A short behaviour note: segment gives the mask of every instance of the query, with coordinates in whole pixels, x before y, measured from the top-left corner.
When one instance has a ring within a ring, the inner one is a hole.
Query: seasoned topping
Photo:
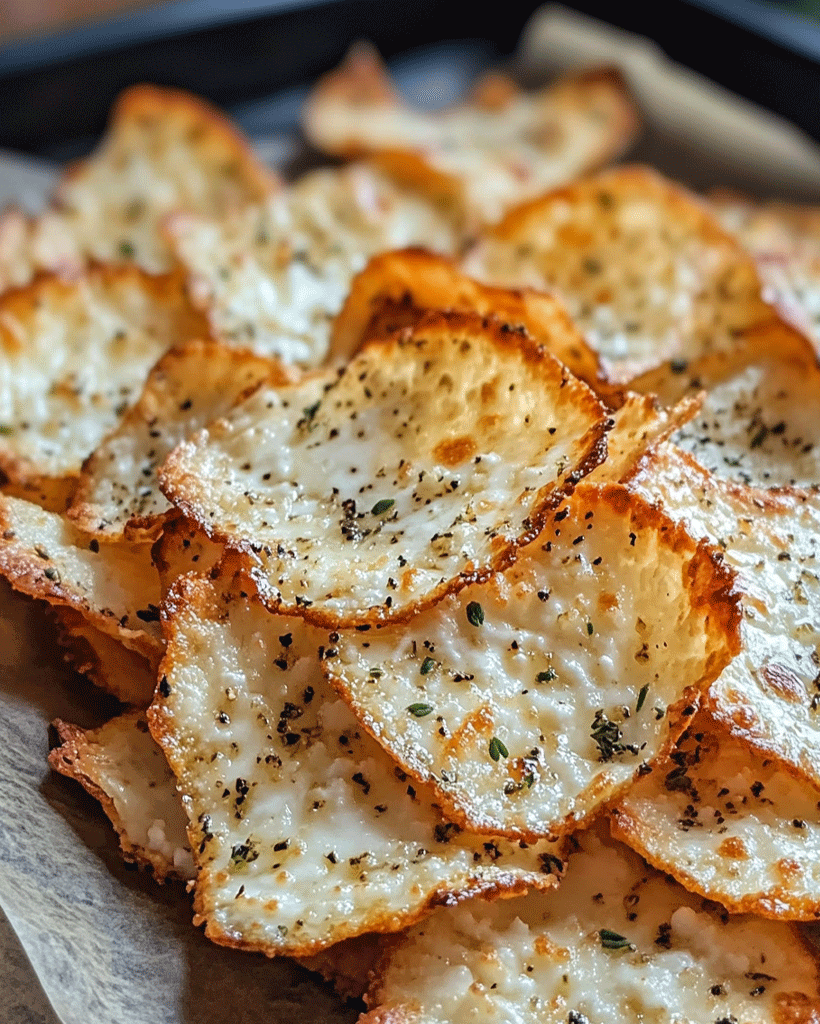
[[[495,895],[554,885],[561,870],[545,871],[543,857],[560,858],[561,847],[544,842],[529,846],[466,832],[443,818],[432,791],[395,774],[390,760],[323,680],[319,653],[328,636],[294,620],[269,614],[255,598],[251,583],[239,578],[223,592],[207,578],[186,577],[177,584],[166,603],[169,646],[163,669],[169,692],[160,689],[151,712],[151,727],[172,764],[194,832],[194,858],[199,870],[194,908],[214,941],[275,953],[307,953],[368,930],[397,931],[438,903],[459,901],[469,895]],[[404,713],[431,717],[435,710],[418,704]]]
[[[559,509],[538,539],[522,551],[514,565],[485,584],[466,588],[406,622],[372,632],[340,631],[336,657],[323,664],[328,677],[375,736],[413,777],[434,784],[451,817],[472,827],[526,839],[571,828],[622,788],[681,731],[697,705],[697,695],[737,651],[738,615],[730,576],[715,557],[651,508],[614,485],[604,489],[581,484],[571,502]],[[649,708],[633,714],[637,695],[643,688]],[[436,657],[436,671],[419,672],[427,657]],[[416,717],[416,706],[431,713]]]
[[[242,547],[254,560],[253,572],[268,603],[297,611],[307,619],[329,626],[373,623],[403,614],[510,561],[517,546],[534,535],[560,495],[601,460],[607,419],[591,392],[525,336],[510,337],[476,315],[432,314],[413,328],[365,346],[332,384],[325,384],[319,408],[308,421],[301,415],[315,381],[290,388],[263,386],[220,421],[174,451],[160,474],[165,493],[213,535]],[[448,438],[466,436],[473,440],[475,454],[455,466],[441,464],[437,446]]]

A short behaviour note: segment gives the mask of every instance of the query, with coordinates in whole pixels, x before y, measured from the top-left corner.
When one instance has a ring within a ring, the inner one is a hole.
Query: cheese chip
[[[159,477],[166,496],[212,535],[254,556],[254,575],[268,604],[294,609],[312,621],[330,626],[371,623],[404,615],[512,561],[516,547],[537,534],[545,518],[575,482],[602,460],[607,419],[591,391],[520,330],[467,314],[430,314],[414,327],[366,345],[315,400],[306,400],[305,384],[289,389],[263,386],[220,421],[173,451]]]
[[[92,626],[118,640],[131,650],[156,664],[163,650],[159,626],[159,578],[150,563],[149,550],[146,545],[103,544],[82,534],[63,518],[22,500],[0,495],[0,573],[16,590],[55,605],[72,608],[81,613]]]
[[[367,1000],[372,1008],[360,1024],[446,1024],[471,1020],[501,1024],[577,1024],[611,1022],[622,1024],[705,1022],[814,1024],[820,1014],[816,961],[796,930],[784,923],[724,915],[651,868],[628,849],[594,832],[583,834],[558,891],[488,905],[469,903],[454,910],[446,909],[411,929],[394,951]]]
[[[413,325],[428,310],[453,310],[476,313],[525,328],[534,340],[542,344],[578,377],[599,391],[604,385],[598,359],[582,338],[563,307],[551,296],[529,290],[514,291],[484,286],[460,273],[455,261],[418,249],[379,254],[354,278],[347,298],[334,324],[330,351],[331,359],[349,358],[366,339],[400,327]]]
[[[90,263],[134,262],[152,274],[169,270],[174,263],[162,230],[164,219],[176,209],[213,216],[264,198],[280,186],[276,178],[255,156],[248,142],[218,110],[189,93],[140,84],[123,92],[115,104],[106,136],[91,157],[69,168],[58,187],[53,208],[31,220],[14,210],[0,221],[0,288],[27,283],[38,271],[76,272]]]
[[[369,155],[397,177],[430,193],[456,201],[469,221],[496,221],[511,205],[570,180],[619,156],[637,135],[638,117],[619,73],[607,69],[570,76],[539,92],[523,93],[508,79],[498,74],[479,84],[474,96],[465,103],[432,113],[416,110],[401,101],[374,51],[354,46],[343,65],[319,81],[304,110],[302,120],[309,141],[324,152],[345,156]]]
[[[418,243],[443,252],[455,251],[457,239],[453,222],[435,205],[397,186],[383,174],[363,164],[346,167],[313,171],[263,204],[250,206],[229,217],[207,218],[183,215],[171,219],[168,228],[175,254],[187,271],[190,299],[207,314],[213,331],[226,343],[244,346],[262,355],[275,356],[287,363],[319,364],[327,354],[331,326],[347,295],[352,278],[374,253]]]
[[[142,540],[156,538],[170,507],[157,484],[157,471],[173,447],[228,411],[243,393],[269,378],[286,384],[290,378],[270,360],[212,342],[193,341],[168,351],[151,370],[139,399],[84,463],[81,478],[67,515],[85,531],[110,539]]]
[[[189,576],[181,579],[166,601],[168,647],[155,702],[149,714],[151,728],[173,768],[190,822],[189,832],[198,869],[195,900],[196,923],[206,923],[206,934],[218,943],[269,953],[305,955],[366,931],[395,932],[443,902],[454,903],[472,894],[491,897],[554,885],[561,870],[560,847],[546,842],[524,848],[508,841],[467,834],[442,817],[432,792],[411,782],[364,731],[323,680],[320,660],[328,639],[296,618],[271,615],[255,598],[251,584],[228,576],[217,583]]]
[[[582,483],[570,503],[554,513],[541,534],[503,574],[448,597],[409,622],[368,633],[344,632],[325,661],[326,674],[366,727],[416,779],[434,785],[448,814],[469,828],[528,840],[572,829],[620,791],[676,738],[697,706],[698,696],[737,650],[738,615],[730,576],[716,558],[654,509],[615,485],[600,489]]]
[[[769,300],[777,304],[786,317],[810,338],[816,350],[820,353],[820,208],[779,202],[758,203],[741,195],[721,190],[713,193],[709,197],[725,227],[734,233],[756,258]]]
[[[645,167],[611,169],[512,210],[499,225],[487,232],[464,263],[466,273],[505,288],[527,286],[556,292],[613,379],[624,382],[654,367],[678,363],[716,351],[735,351],[746,333],[771,323],[787,338],[795,332],[761,296],[761,281],[754,261],[735,238],[722,229],[711,210],[695,196]]]
[[[661,501],[670,517],[681,522],[694,535],[720,547],[726,563],[737,573],[737,588],[742,596],[741,651],[711,686],[707,704],[720,725],[764,755],[786,763],[812,781],[820,785],[820,681],[818,657],[820,646],[820,493],[800,491],[761,491],[720,482],[686,455],[668,444],[645,456],[629,484],[650,500]]]
[[[65,661],[77,672],[84,675],[93,683],[125,704],[144,709],[151,703],[157,680],[158,651],[152,659],[126,647],[120,640],[96,627],[82,612],[68,605],[53,605],[52,612],[60,629],[59,640]]]
[[[820,487],[820,368],[809,345],[805,343],[802,351],[786,352],[762,350],[718,374],[697,362],[688,367],[685,376],[694,389],[707,388],[699,414],[672,436],[672,441],[720,479],[757,487]]]
[[[115,425],[138,394],[152,365],[173,344],[207,332],[207,326],[185,299],[180,281],[172,276],[152,277],[137,268],[99,267],[71,282],[49,277],[0,297],[0,345],[4,357],[0,367],[0,468],[13,483],[37,486],[47,477],[74,480],[83,460]]]
[[[152,562],[159,575],[162,594],[164,599],[178,578],[189,573],[204,575],[216,566],[224,554],[224,545],[211,541],[198,524],[177,513],[164,521],[161,535],[154,544],[151,552]]]
[[[151,737],[144,712],[127,712],[97,729],[87,731],[59,720],[54,723],[62,743],[49,754],[49,763],[54,770],[79,782],[101,805],[117,831],[124,858],[150,869],[160,883],[167,878],[191,879],[194,874],[193,862],[186,832],[186,819],[173,783],[173,776],[162,752]]]
[[[657,867],[670,873],[686,887],[737,912],[752,912],[766,917],[814,920],[820,915],[820,789],[789,774],[778,762],[755,755],[743,742],[728,735],[704,716],[697,717],[665,764],[659,764],[624,795],[613,812],[613,831]]]

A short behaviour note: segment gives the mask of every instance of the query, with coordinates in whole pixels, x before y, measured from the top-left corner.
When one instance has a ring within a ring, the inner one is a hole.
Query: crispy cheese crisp
[[[190,300],[206,313],[214,333],[227,343],[246,347],[262,355],[274,356],[289,364],[316,365],[325,358],[333,319],[343,305],[353,277],[374,253],[418,243],[443,252],[455,252],[458,240],[454,224],[442,209],[398,185],[374,168],[361,164],[335,169],[321,169],[308,174],[288,189],[232,215],[207,218],[185,215],[172,218],[167,227],[175,254],[187,271]]]
[[[14,484],[27,484],[35,490],[47,477],[74,480],[86,456],[98,445],[136,398],[152,365],[172,344],[207,334],[207,326],[185,298],[180,280],[172,276],[151,277],[137,268],[98,267],[70,282],[49,276],[0,297],[0,346],[4,357],[0,363],[0,468]]]
[[[413,777],[434,786],[447,813],[469,828],[528,840],[573,829],[621,790],[678,736],[697,707],[698,696],[738,649],[738,613],[730,576],[716,558],[660,513],[616,485],[601,489],[581,484],[571,502],[552,515],[541,534],[504,573],[448,597],[405,624],[366,633],[344,632],[325,662],[325,672],[365,726]]]
[[[475,313],[524,328],[535,341],[542,344],[578,377],[600,392],[604,385],[599,360],[583,339],[562,306],[551,296],[525,289],[516,291],[485,286],[463,275],[453,260],[419,249],[408,249],[376,255],[353,280],[346,300],[333,326],[330,356],[332,360],[349,358],[368,338],[383,336],[383,332],[414,324],[428,310],[452,310]]]
[[[318,82],[303,112],[303,126],[310,142],[325,152],[346,157],[368,155],[400,179],[433,194],[456,202],[469,221],[496,221],[509,206],[566,182],[619,156],[635,140],[639,118],[619,74],[610,68],[570,76],[539,92],[525,93],[504,76],[496,75],[481,82],[468,102],[432,113],[412,109],[400,99],[376,53],[360,46],[352,49],[345,63]]]
[[[469,903],[453,910],[445,909],[411,929],[393,952],[367,999],[371,1009],[360,1024],[449,1024],[456,1021],[514,1022],[521,1024],[581,1024],[586,1021],[624,1024],[737,1021],[746,1024],[763,1021],[779,1024],[814,1024],[820,1011],[816,961],[797,931],[785,923],[724,914],[646,865],[636,854],[595,832],[581,834],[576,852],[570,857],[565,880],[557,891],[491,904]]]
[[[225,551],[224,545],[211,541],[198,524],[176,513],[164,521],[161,534],[152,547],[151,554],[153,564],[159,574],[163,600],[178,578],[189,573],[204,575],[210,572],[220,561]]]
[[[508,287],[528,286],[556,292],[613,379],[624,382],[658,365],[674,365],[712,352],[736,350],[746,334],[774,324],[785,338],[795,332],[761,296],[761,281],[754,261],[736,239],[722,228],[711,210],[695,196],[647,168],[635,166],[606,171],[513,209],[498,226],[488,231],[463,263],[466,272],[490,283]]]
[[[149,868],[160,883],[168,878],[191,879],[195,874],[186,832],[187,820],[174,787],[173,776],[162,752],[151,737],[144,712],[134,710],[116,718],[97,729],[85,730],[59,720],[54,723],[61,743],[50,752],[49,763],[54,770],[79,782],[101,805],[117,831],[124,859]]]
[[[267,379],[288,383],[288,374],[272,361],[213,342],[191,341],[166,353],[151,370],[139,398],[85,462],[68,515],[81,529],[106,539],[155,540],[171,508],[157,485],[157,471],[173,447],[228,411],[243,394]]]
[[[810,338],[816,350],[820,352],[820,208],[779,202],[758,203],[741,195],[725,191],[716,191],[709,197],[725,227],[734,233],[756,258],[761,276],[765,284],[768,298],[778,306],[786,316]]]
[[[308,401],[302,384],[292,389],[263,386],[220,421],[173,451],[160,474],[161,487],[172,502],[216,539],[226,541],[253,557],[253,573],[269,605],[291,609],[320,625],[367,624],[402,616],[510,562],[516,548],[537,534],[549,512],[573,485],[603,459],[606,421],[603,408],[591,391],[522,331],[469,314],[430,314],[414,327],[366,344],[317,399]]]
[[[820,367],[809,345],[805,344],[791,352],[755,348],[750,356],[740,361],[733,360],[724,368],[709,360],[694,362],[682,376],[690,391],[706,389],[699,414],[672,435],[672,441],[720,479],[755,487],[820,487]]]
[[[54,605],[75,609],[94,627],[156,664],[163,648],[159,625],[159,579],[150,562],[150,553],[147,545],[103,544],[84,535],[62,517],[23,500],[0,495],[0,573],[16,590]]]
[[[38,271],[75,272],[90,263],[135,263],[154,274],[171,269],[173,259],[162,230],[164,219],[176,209],[207,215],[218,215],[251,202],[258,202],[280,187],[277,179],[255,156],[248,142],[221,113],[205,101],[184,92],[140,84],[121,93],[114,107],[107,132],[93,156],[69,168],[58,187],[52,209],[30,221],[15,210],[0,220],[0,288],[27,283]]]
[[[752,912],[765,917],[810,920],[820,917],[820,788],[792,776],[779,762],[753,753],[743,741],[733,738],[705,716],[698,716],[667,760],[629,789],[613,811],[613,832],[659,868],[674,876],[686,887],[737,912]]]
[[[51,610],[59,628],[59,641],[65,662],[100,688],[109,693],[125,704],[145,710],[151,702],[157,680],[158,653],[149,658],[125,646],[119,639],[96,627],[84,612],[68,605],[53,605]]]
[[[629,484],[650,500],[661,501],[669,516],[683,523],[692,534],[720,547],[727,565],[737,573],[737,587],[742,596],[741,652],[710,687],[707,703],[720,725],[763,755],[781,761],[814,782],[820,784],[820,680],[817,650],[820,646],[820,494],[794,490],[764,491],[720,482],[686,455],[668,444],[645,456]]]
[[[559,845],[544,842],[524,849],[515,843],[466,833],[442,817],[431,790],[410,781],[370,737],[322,679],[320,658],[327,652],[327,637],[295,618],[271,615],[254,596],[251,584],[228,574],[225,580],[183,577],[165,602],[168,649],[150,718],[152,732],[172,765],[190,822],[189,832],[199,873],[195,893],[196,921],[216,943],[276,954],[306,955],[363,932],[396,932],[441,903],[454,903],[470,895],[498,896],[554,885],[562,868]]]

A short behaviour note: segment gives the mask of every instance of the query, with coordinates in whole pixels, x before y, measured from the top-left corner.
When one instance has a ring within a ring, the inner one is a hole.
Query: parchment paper
[[[312,976],[289,962],[215,947],[191,926],[191,905],[181,886],[160,887],[120,861],[114,832],[98,805],[72,782],[52,774],[47,768],[48,722],[58,716],[87,727],[99,724],[115,711],[113,704],[61,666],[53,635],[41,609],[13,596],[0,580],[0,911],[0,1020],[5,1024],[264,1024],[353,1024],[359,1009],[343,1005]],[[652,47],[554,6],[535,16],[523,43],[527,69],[621,58],[627,63],[649,114],[646,136],[634,155],[695,186],[730,185],[817,199],[820,195],[820,151],[795,129],[766,114],[766,166],[748,162],[749,106],[671,66]],[[0,206],[12,197],[34,208],[50,188],[52,169],[0,155]],[[675,95],[685,95],[688,110],[699,111],[687,123],[662,117]],[[266,139],[262,151],[280,160],[293,156],[293,140]],[[250,130],[261,112],[255,108],[240,118]],[[430,63],[417,61],[418,74],[429,81]],[[720,125],[721,152],[708,145]]]

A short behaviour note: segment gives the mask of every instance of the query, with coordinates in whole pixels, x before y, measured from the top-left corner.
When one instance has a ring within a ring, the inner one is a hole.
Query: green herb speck
[[[424,660],[420,668],[420,675],[426,675],[432,671],[436,665],[435,660],[431,657],[427,656]]]
[[[505,758],[509,757],[509,751],[503,742],[498,737],[494,737],[490,740],[489,747],[489,754],[493,761],[498,762],[501,757]]]
[[[468,603],[466,610],[467,618],[471,625],[478,627],[484,623],[485,619],[483,608],[478,602],[473,601],[473,602]]]
[[[412,714],[415,717],[419,718],[424,717],[432,713],[434,709],[432,705],[424,703],[415,703],[408,706],[406,710]]]
[[[395,505],[395,501],[392,499],[381,499],[375,503],[371,510],[371,514],[378,516],[390,510]]]

